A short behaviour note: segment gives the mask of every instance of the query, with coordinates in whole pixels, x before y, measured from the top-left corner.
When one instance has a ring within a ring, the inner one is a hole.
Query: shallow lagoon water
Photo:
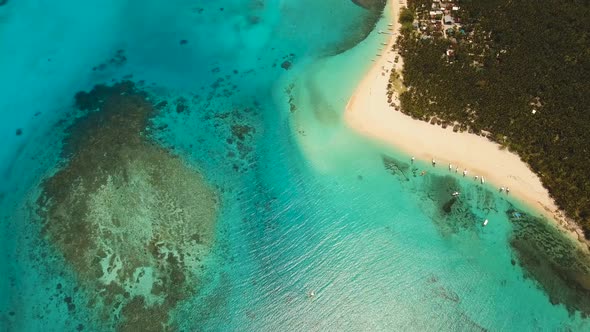
[[[552,304],[549,295],[521,264],[510,243],[514,228],[505,211],[515,207],[526,213],[527,209],[493,190],[426,164],[409,165],[409,157],[358,136],[344,127],[341,114],[350,95],[385,37],[374,32],[362,39],[375,20],[373,14],[347,1],[269,1],[171,2],[145,1],[77,3],[63,0],[51,4],[28,0],[9,2],[0,8],[1,45],[14,51],[0,54],[2,121],[0,125],[2,180],[0,185],[2,265],[0,309],[0,326],[9,331],[110,330],[120,328],[116,317],[102,318],[88,301],[95,295],[49,237],[43,235],[37,202],[44,180],[68,163],[62,154],[66,129],[80,113],[74,111],[74,95],[81,90],[89,91],[95,84],[131,79],[155,106],[165,101],[142,135],[201,173],[220,198],[214,243],[197,274],[194,293],[169,311],[171,326],[180,330],[497,330],[587,330],[588,324],[579,311],[569,312],[563,303]],[[450,204],[450,193],[456,189],[462,193],[458,201]],[[379,21],[376,30],[386,27],[387,16]],[[488,218],[491,224],[482,229],[481,220]],[[426,177],[418,176],[422,168],[430,171]]]

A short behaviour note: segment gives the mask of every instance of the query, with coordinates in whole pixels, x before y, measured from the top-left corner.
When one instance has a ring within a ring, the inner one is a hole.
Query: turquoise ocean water
[[[575,259],[562,251],[549,258],[564,265],[542,265],[552,247],[569,248],[567,240],[525,207],[488,187],[418,162],[411,166],[408,156],[354,134],[345,127],[342,118],[345,104],[385,37],[375,32],[388,26],[388,12],[371,12],[344,0],[113,1],[9,1],[0,8],[0,141],[0,331],[98,331],[114,329],[88,305],[91,294],[78,280],[78,273],[42,234],[36,207],[42,181],[62,164],[63,122],[73,121],[73,96],[80,90],[88,91],[96,84],[132,80],[154,100],[169,102],[153,121],[162,129],[148,133],[150,138],[201,171],[221,197],[214,246],[204,261],[196,291],[170,311],[170,320],[179,331],[199,331],[451,330],[456,331],[590,330],[590,325],[583,315],[585,290],[578,288],[584,278],[567,269]],[[241,147],[230,142],[235,124],[253,128]],[[521,212],[522,220],[511,217],[514,209]],[[456,190],[462,193],[457,201],[449,195]],[[522,248],[544,249],[543,255]],[[188,110],[178,112],[179,99]],[[426,177],[418,176],[422,168],[430,171]],[[491,220],[487,228],[480,225],[484,219]],[[542,223],[542,227],[530,227],[531,222]]]

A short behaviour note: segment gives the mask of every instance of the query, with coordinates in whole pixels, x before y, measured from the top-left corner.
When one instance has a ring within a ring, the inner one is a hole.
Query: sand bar
[[[469,177],[484,176],[486,181],[498,188],[509,187],[511,194],[564,227],[576,238],[583,240],[581,229],[572,222],[565,219],[539,178],[516,154],[500,149],[500,145],[480,136],[467,133],[454,133],[451,128],[444,129],[439,126],[432,125],[424,121],[416,120],[396,110],[388,104],[386,95],[390,69],[401,72],[403,62],[400,56],[397,63],[393,62],[396,55],[391,49],[394,43],[395,35],[389,39],[386,51],[379,57],[361,82],[347,104],[344,117],[347,125],[355,131],[378,141],[393,145],[398,149],[419,159],[430,162],[435,157],[438,167],[448,168],[449,164],[459,168],[459,175],[466,169]],[[400,8],[405,5],[398,0],[394,0],[389,3],[394,31],[399,31],[398,17]]]

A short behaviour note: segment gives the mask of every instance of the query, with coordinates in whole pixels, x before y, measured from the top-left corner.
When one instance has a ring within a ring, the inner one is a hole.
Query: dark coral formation
[[[282,62],[281,63],[280,67],[285,70],[290,70],[293,66],[295,59],[295,55],[294,53],[290,53],[283,56],[279,59],[276,59],[272,66],[273,68],[276,67],[278,62]]]
[[[188,110],[187,100],[184,98],[178,98],[176,102],[176,112],[178,113],[182,113]]]
[[[585,316],[590,315],[590,257],[571,240],[550,225],[546,221],[515,210],[510,210],[506,212],[513,223],[514,229],[510,241],[514,253],[526,276],[535,280],[540,288],[544,290],[553,304],[563,304],[571,314],[578,310]]]
[[[286,60],[281,64],[281,68],[286,69],[284,70],[289,70],[291,68],[292,64],[290,61]]]
[[[352,0],[352,2],[361,7],[371,10],[382,10],[386,4],[386,0]]]
[[[455,197],[451,194],[461,189],[458,180],[452,176],[436,176],[432,175],[425,178],[428,189],[424,190],[428,193],[428,198],[434,203],[438,213],[433,218],[436,226],[443,235],[455,234],[464,231],[476,232],[476,227],[480,224],[476,222],[479,218],[473,214],[468,203],[463,201],[461,196]]]
[[[121,49],[119,49],[111,59],[92,68],[93,71],[103,71],[110,67],[118,67],[122,66],[127,63],[127,58],[125,55],[125,51]]]
[[[417,174],[419,169],[408,163],[400,161],[383,153],[381,157],[385,170],[392,175],[398,178],[401,183],[406,183],[410,188],[415,185],[421,186],[420,190],[410,190],[416,193],[426,193],[426,197],[421,197],[420,202],[426,202],[425,211],[430,211],[431,217],[439,232],[444,236],[448,236],[459,233],[464,231],[478,233],[479,218],[471,211],[472,197],[453,196],[453,193],[461,190],[459,182],[454,176],[443,176],[426,174],[422,177]],[[493,198],[492,194],[484,190],[479,190],[475,196],[475,203],[479,209],[486,210],[495,209]],[[417,182],[410,181],[413,178],[422,180]]]
[[[66,161],[60,170],[42,183],[42,194],[38,200],[39,214],[43,220],[43,233],[77,272],[81,285],[94,295],[88,303],[106,322],[123,331],[158,331],[170,329],[169,311],[197,290],[199,271],[203,269],[202,261],[209,251],[214,240],[217,198],[198,172],[162,148],[155,145],[143,134],[156,110],[143,94],[130,81],[108,86],[97,86],[89,93],[81,92],[76,95],[76,105],[85,113],[68,128],[63,150]],[[70,301],[67,309],[75,310],[75,304]]]
[[[401,180],[405,181],[409,181],[410,165],[406,163],[400,162],[386,155],[382,155],[382,160],[385,167],[391,174],[399,176]]]
[[[290,83],[285,90],[285,92],[289,99],[288,98],[289,108],[290,112],[293,113],[297,110],[297,107],[295,103],[295,98],[293,92],[294,87],[295,87],[294,83]]]
[[[366,39],[375,28],[377,23],[381,17],[386,4],[386,0],[353,0],[354,3],[361,7],[367,9],[366,15],[363,18],[359,25],[355,27],[346,33],[346,38],[330,52],[330,55],[337,55],[351,49],[361,42]]]

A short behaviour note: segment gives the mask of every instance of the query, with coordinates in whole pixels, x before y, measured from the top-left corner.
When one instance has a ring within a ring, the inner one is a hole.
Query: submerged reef
[[[406,163],[400,162],[395,159],[383,154],[381,156],[384,166],[389,173],[393,175],[399,176],[400,180],[409,181],[410,165]]]
[[[352,0],[353,3],[357,5],[366,9],[373,10],[382,10],[386,4],[386,0]]]
[[[455,177],[448,175],[444,176],[436,175],[426,175],[424,178],[422,192],[426,193],[425,201],[433,207],[427,208],[431,215],[432,220],[438,231],[445,237],[458,234],[462,232],[467,232],[475,234],[479,233],[478,224],[479,219],[471,210],[471,199],[469,195],[453,196],[452,193],[462,190],[459,182]]]
[[[425,177],[425,183],[427,196],[432,202],[436,208],[436,213],[433,219],[436,226],[441,233],[446,236],[459,233],[465,231],[477,233],[477,229],[478,223],[476,223],[477,217],[470,209],[470,204],[463,199],[460,195],[456,197],[452,195],[453,192],[460,191],[461,188],[458,181],[455,177],[447,175],[447,176],[430,175]]]
[[[127,61],[127,57],[125,55],[125,51],[122,49],[118,49],[120,50],[117,50],[116,54],[107,61],[100,64],[92,68],[92,71],[103,71],[109,68],[118,67],[125,65]]]
[[[471,211],[471,204],[475,203],[480,210],[496,210],[492,194],[485,190],[478,189],[474,195],[454,196],[453,193],[461,191],[461,186],[456,177],[448,175],[444,176],[423,173],[418,176],[418,168],[382,153],[381,158],[385,170],[390,174],[396,177],[402,184],[406,184],[409,191],[419,195],[419,201],[424,203],[424,211],[428,211],[435,226],[442,235],[446,237],[463,232],[479,233],[478,222],[479,218]]]
[[[353,0],[353,3],[363,8],[367,9],[360,24],[347,32],[345,39],[335,47],[329,55],[337,55],[351,49],[361,42],[366,39],[376,26],[381,17],[386,4],[386,0]]]
[[[76,105],[83,113],[67,129],[63,149],[64,162],[57,172],[43,181],[41,194],[38,200],[38,213],[42,219],[42,233],[73,268],[90,297],[87,304],[108,324],[120,331],[158,331],[175,329],[169,322],[169,313],[177,304],[195,293],[199,285],[199,274],[203,268],[202,262],[213,244],[218,201],[216,194],[205,181],[198,171],[188,166],[185,162],[154,143],[144,133],[157,111],[145,94],[138,90],[132,82],[121,82],[110,87],[99,85],[89,92],[81,92],[76,95]]]
[[[590,257],[570,239],[544,220],[529,215],[522,212],[511,209],[506,212],[513,224],[513,230],[510,240],[510,244],[519,263],[526,277],[535,280],[540,288],[546,292],[552,305],[563,304],[571,314],[578,310],[584,317],[590,315]]]

